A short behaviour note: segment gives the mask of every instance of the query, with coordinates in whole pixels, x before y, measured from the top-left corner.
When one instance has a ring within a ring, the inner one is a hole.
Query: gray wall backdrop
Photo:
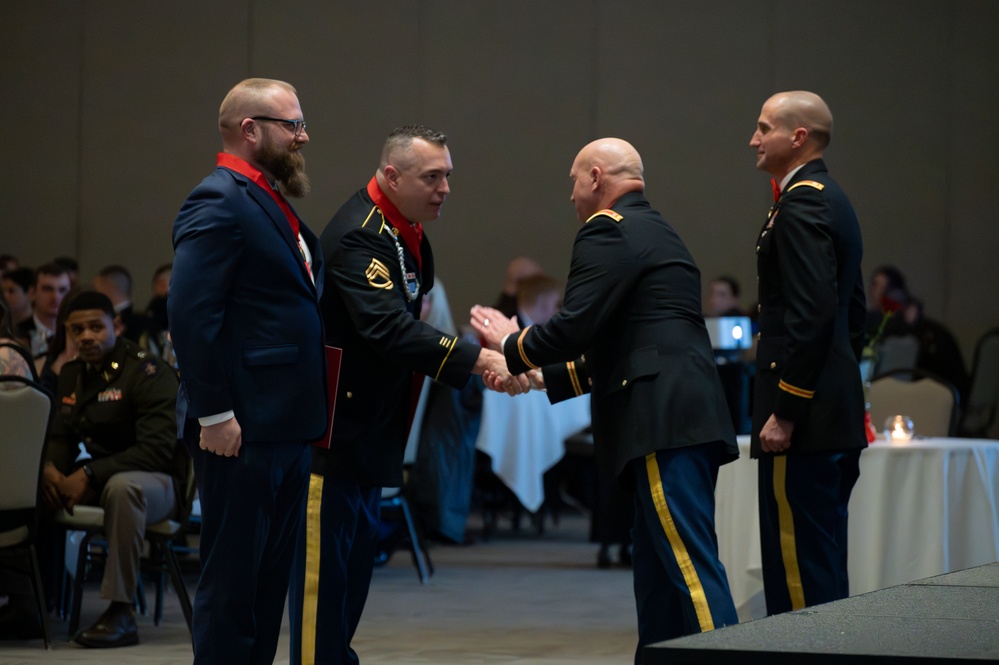
[[[684,237],[706,278],[731,272],[745,284],[745,304],[755,301],[754,240],[770,201],[768,177],[754,169],[754,153],[747,146],[762,102],[774,91],[804,88],[823,94],[835,116],[835,135],[826,160],[856,205],[865,235],[865,272],[886,261],[900,265],[931,315],[952,326],[969,362],[977,335],[999,323],[999,270],[996,266],[999,165],[999,2],[988,0],[702,0],[694,3],[657,0],[361,0],[265,2],[261,0],[36,0],[30,3],[5,2],[0,31],[0,144],[5,145],[0,194],[4,207],[0,248],[35,266],[61,253],[78,256],[85,280],[107,263],[122,262],[136,275],[136,302],[145,303],[153,268],[171,259],[171,220],[187,193],[212,168],[219,145],[216,108],[230,86],[249,75],[287,79],[298,88],[312,141],[305,152],[314,193],[295,205],[311,227],[320,232],[338,205],[371,177],[384,136],[399,123],[420,122],[447,131],[456,169],[442,219],[427,226],[457,320],[464,320],[470,304],[494,300],[508,259],[523,253],[537,258],[548,272],[564,280],[576,227],[567,173],[577,149],[594,138],[613,134],[633,142],[645,159],[648,195]]]

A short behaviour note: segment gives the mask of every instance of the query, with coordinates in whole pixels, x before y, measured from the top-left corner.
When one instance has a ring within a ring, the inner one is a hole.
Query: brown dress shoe
[[[138,638],[134,606],[130,603],[112,602],[108,608],[92,626],[78,635],[74,640],[80,645],[93,648],[111,648],[138,644]]]

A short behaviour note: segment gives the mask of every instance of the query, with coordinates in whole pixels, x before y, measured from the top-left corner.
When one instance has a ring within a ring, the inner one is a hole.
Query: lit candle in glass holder
[[[886,438],[890,441],[908,441],[912,439],[914,431],[913,421],[907,415],[895,415],[886,419],[884,427]]]

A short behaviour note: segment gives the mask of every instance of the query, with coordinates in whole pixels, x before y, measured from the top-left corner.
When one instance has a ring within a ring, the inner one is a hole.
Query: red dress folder
[[[332,429],[342,357],[342,349],[326,345],[325,350],[327,369],[328,409],[327,425],[325,433],[322,438],[312,444],[315,448],[330,449],[332,441]]]

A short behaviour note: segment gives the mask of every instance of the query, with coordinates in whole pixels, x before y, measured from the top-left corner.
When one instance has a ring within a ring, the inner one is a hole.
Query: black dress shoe
[[[110,648],[133,645],[138,643],[135,609],[130,603],[112,602],[110,606],[92,626],[78,635],[74,640],[80,645],[93,648]]]

